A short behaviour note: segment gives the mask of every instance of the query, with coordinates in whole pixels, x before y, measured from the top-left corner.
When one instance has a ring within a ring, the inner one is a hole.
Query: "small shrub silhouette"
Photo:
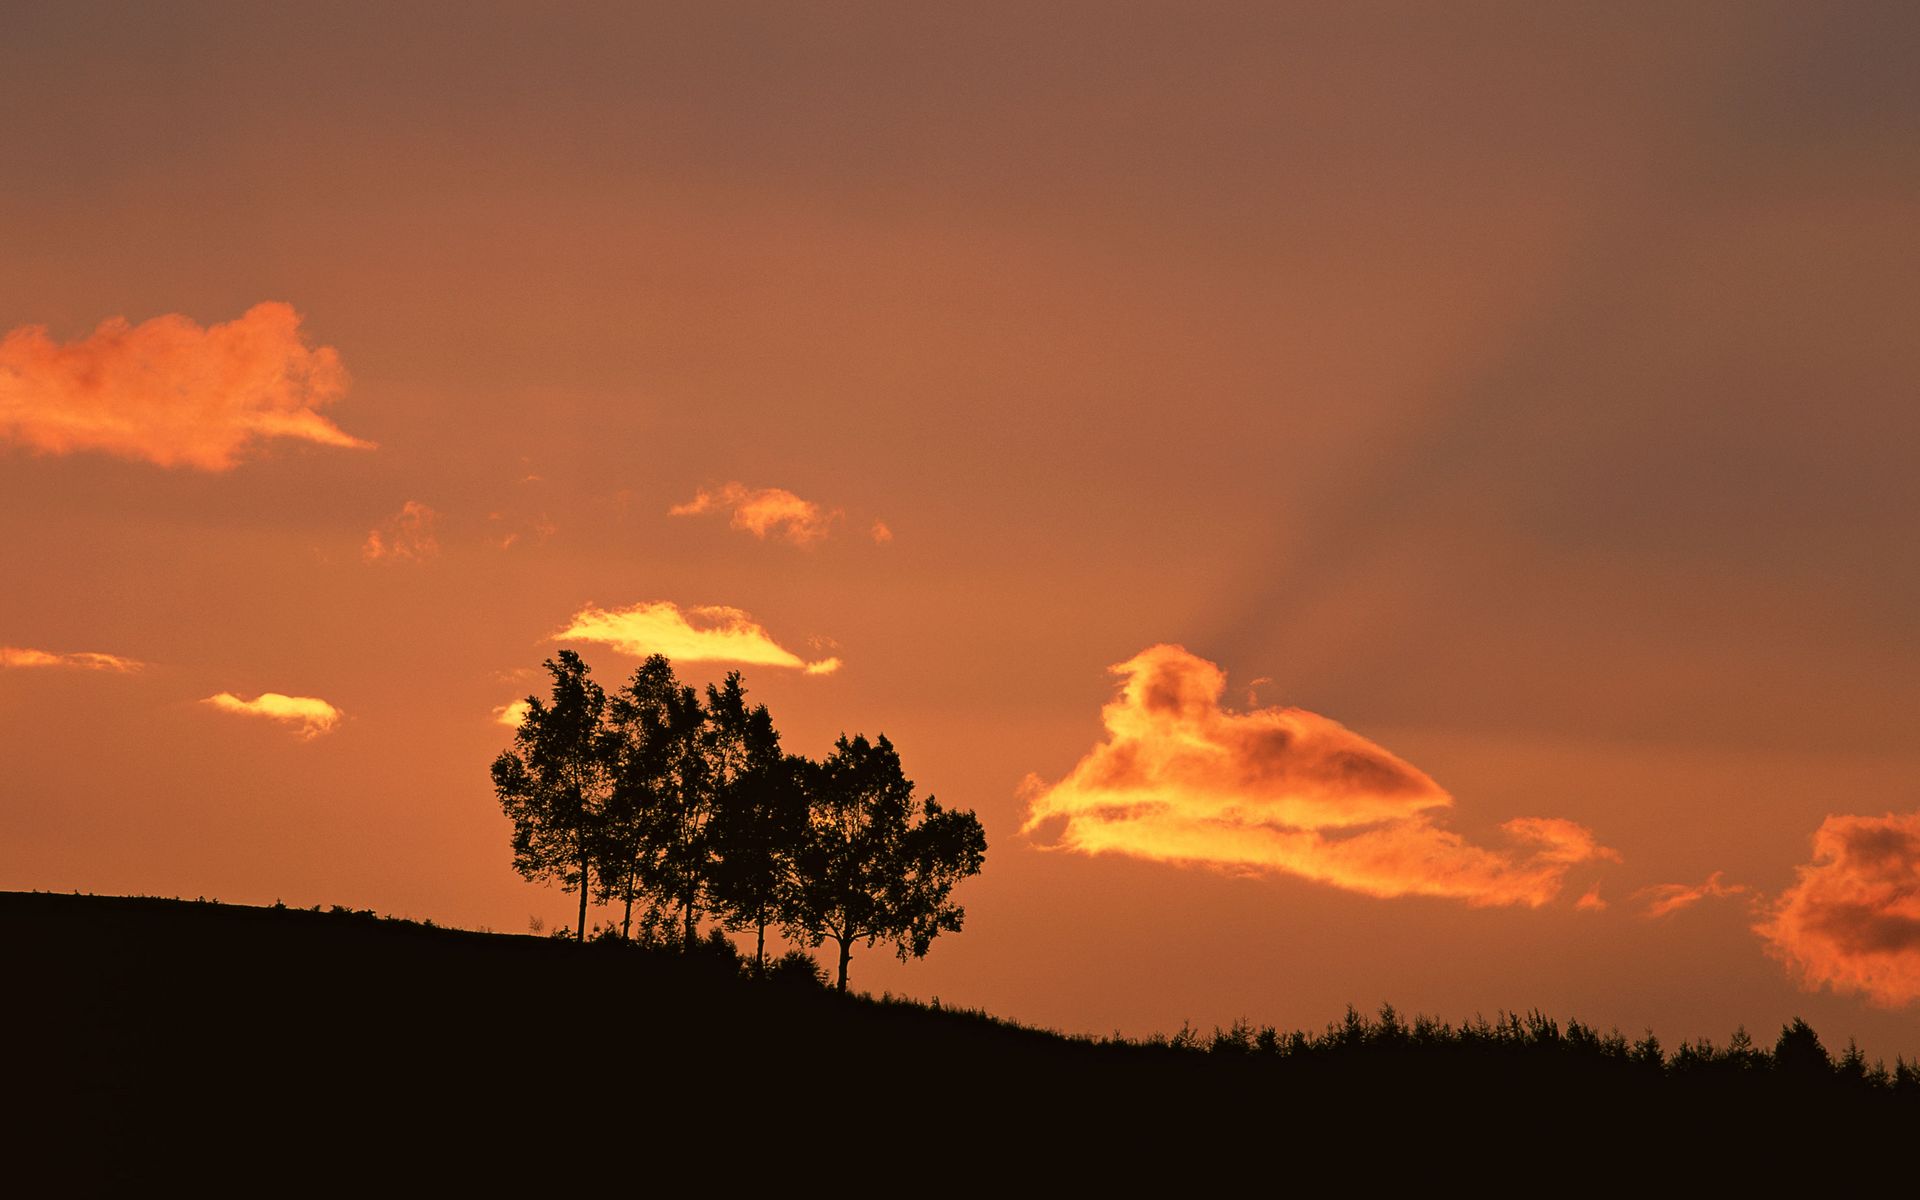
[[[793,949],[768,963],[766,977],[769,982],[784,987],[825,989],[828,981],[826,971],[813,956],[801,950]]]
[[[728,936],[720,929],[715,928],[708,931],[704,937],[699,938],[684,953],[692,960],[715,969],[735,973],[741,973],[746,965],[746,961]]]

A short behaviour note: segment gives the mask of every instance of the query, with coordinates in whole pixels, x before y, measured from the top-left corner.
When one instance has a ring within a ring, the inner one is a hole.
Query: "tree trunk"
[[[626,881],[624,897],[625,901],[622,929],[622,941],[630,941],[630,928],[633,903],[633,878],[630,870]]]
[[[588,871],[588,861],[584,856],[580,862],[581,870],[581,877],[579,882],[580,894],[580,900],[577,937],[577,942],[583,943],[587,912],[590,881]]]
[[[684,903],[685,923],[684,948],[689,952],[693,950],[696,944],[695,929],[695,918],[693,898],[690,892]]]
[[[846,993],[848,989],[848,972],[851,954],[851,938],[836,938],[840,948],[839,959],[837,990],[842,993]]]
[[[765,934],[767,923],[766,916],[764,909],[759,915],[757,927],[756,976],[764,978],[766,974]]]

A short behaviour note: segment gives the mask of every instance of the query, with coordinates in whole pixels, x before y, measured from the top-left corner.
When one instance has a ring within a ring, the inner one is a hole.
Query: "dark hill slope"
[[[1344,1163],[1369,1177],[1437,1172],[1493,1187],[1526,1162],[1576,1153],[1587,1177],[1650,1166],[1671,1153],[1818,1153],[1920,1132],[1912,1098],[1761,1072],[1694,1078],[1572,1052],[1378,1043],[1324,1054],[1201,1053],[1156,1046],[1092,1044],[964,1013],[749,981],[699,959],[626,948],[450,930],[363,915],[144,899],[0,893],[10,1094],[27,1102],[8,1132],[22,1143],[16,1167],[52,1173],[72,1191],[126,1180],[177,1179],[214,1191],[393,1190],[465,1180],[563,1194],[671,1180],[741,1189],[752,1181],[826,1180],[858,1195],[914,1187],[946,1193],[996,1186],[1005,1171],[1138,1184],[1171,1174],[1276,1170],[1288,1162]]]

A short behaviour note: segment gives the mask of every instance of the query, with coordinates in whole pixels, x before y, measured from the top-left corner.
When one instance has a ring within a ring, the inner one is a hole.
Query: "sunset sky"
[[[657,649],[692,683],[739,669],[794,751],[822,755],[841,732],[889,735],[921,792],[978,813],[990,842],[984,874],[959,888],[968,923],[916,964],[856,952],[852,981],[1081,1033],[1326,1023],[1350,1004],[1456,1019],[1529,1007],[1675,1043],[1745,1027],[1767,1042],[1792,1015],[1875,1055],[1920,1054],[1920,74],[1920,8],[1907,4],[963,5],[5,5],[0,55],[0,805],[0,887],[347,905],[511,932],[568,920],[569,897],[518,878],[487,769],[548,656],[576,648],[610,689]]]

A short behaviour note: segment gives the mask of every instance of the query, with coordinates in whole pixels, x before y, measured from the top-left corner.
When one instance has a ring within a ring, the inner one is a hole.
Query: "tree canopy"
[[[787,919],[795,932],[813,946],[831,938],[838,947],[837,988],[846,991],[852,948],[860,942],[891,941],[901,959],[925,956],[935,935],[960,929],[965,911],[949,898],[955,884],[982,869],[985,835],[973,813],[944,809],[930,797],[922,804],[903,772],[896,749],[883,734],[875,741],[842,735],[829,758],[806,772],[809,824],[798,848],[795,888]]]
[[[764,705],[748,710],[737,673],[729,675],[723,690],[709,689],[707,706],[716,754],[727,766],[716,774],[720,800],[710,827],[712,854],[710,859],[712,895],[730,929],[755,931],[755,974],[766,973],[766,929],[781,922],[789,909],[798,848],[807,828],[806,759],[782,754],[778,734]]]
[[[613,746],[618,765],[620,799],[615,809],[623,822],[618,846],[628,857],[624,867],[650,898],[680,914],[686,948],[695,942],[697,920],[707,888],[709,841],[705,833],[716,803],[714,780],[718,765],[709,756],[708,717],[695,690],[678,682],[666,657],[654,654],[643,662],[612,702]]]
[[[512,748],[500,753],[490,770],[504,813],[512,823],[513,868],[530,881],[555,881],[580,895],[578,937],[584,938],[588,903],[596,868],[604,865],[603,841],[612,792],[612,745],[607,727],[607,698],[577,653],[565,649],[544,664],[552,677],[551,700],[530,696]]]

